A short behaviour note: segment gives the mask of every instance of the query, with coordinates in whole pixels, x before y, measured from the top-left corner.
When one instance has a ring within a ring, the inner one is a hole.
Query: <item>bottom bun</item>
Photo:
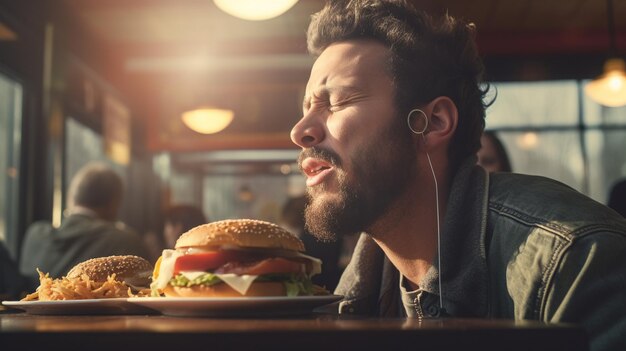
[[[280,282],[254,282],[243,295],[238,292],[225,283],[221,283],[210,286],[201,285],[190,287],[180,287],[168,285],[163,291],[166,297],[241,297],[278,296],[286,296],[286,290],[284,284]]]

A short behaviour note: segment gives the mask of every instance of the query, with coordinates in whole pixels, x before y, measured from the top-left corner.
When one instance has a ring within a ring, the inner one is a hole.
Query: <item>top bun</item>
[[[90,259],[75,266],[67,273],[67,278],[76,278],[80,277],[84,274],[88,276],[92,281],[102,282],[107,280],[108,276],[114,274],[117,281],[125,281],[129,279],[150,275],[152,268],[151,264],[143,258],[137,256],[127,255],[125,256],[110,256]]]
[[[235,220],[226,220],[214,222],[198,226],[181,235],[177,241],[175,247],[176,249],[190,247],[233,245],[241,247],[260,248],[271,248],[292,250],[303,252],[305,249],[303,242],[291,233],[275,224],[259,220],[245,219],[237,219]]]

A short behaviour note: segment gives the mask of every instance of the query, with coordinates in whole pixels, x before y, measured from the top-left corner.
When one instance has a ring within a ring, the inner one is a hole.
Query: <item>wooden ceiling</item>
[[[63,4],[59,8],[68,16],[74,18],[82,30],[90,31],[100,39],[107,42],[110,48],[123,51],[126,56],[169,53],[176,54],[174,50],[203,50],[223,53],[302,52],[304,34],[311,14],[323,7],[324,0],[302,0],[286,13],[278,18],[266,21],[254,22],[236,19],[222,12],[209,0],[49,0]],[[413,0],[416,6],[435,13],[447,12],[455,16],[464,18],[477,24],[484,49],[487,53],[496,52],[536,50],[529,46],[509,45],[504,48],[491,45],[492,41],[515,35],[501,42],[513,42],[523,36],[537,39],[542,36],[553,38],[577,37],[583,39],[593,38],[598,50],[607,45],[607,22],[606,1],[599,0]],[[613,0],[617,29],[623,32],[626,28],[626,0]],[[571,41],[553,43],[552,50],[591,50],[590,44]],[[619,38],[625,43],[626,38]]]
[[[149,150],[191,151],[241,148],[290,148],[289,129],[300,118],[300,101],[312,61],[306,54],[305,33],[311,15],[323,6],[323,0],[301,0],[283,16],[266,21],[252,22],[234,18],[222,12],[209,0],[48,0],[53,18],[61,29],[63,40],[105,79],[115,85],[131,108],[140,128],[144,128]],[[517,61],[531,57],[533,62],[550,62],[556,70],[565,63],[577,62],[576,58],[592,58],[574,66],[563,75],[570,78],[586,78],[600,71],[600,67],[580,69],[584,62],[602,62],[609,48],[606,1],[600,0],[413,0],[416,6],[438,13],[447,13],[474,22],[479,30],[478,44],[486,60],[488,72],[492,68],[496,79],[551,79],[550,67],[539,71],[544,73],[516,76]],[[178,117],[184,109],[203,104],[220,104],[235,109],[235,122],[223,133],[211,136],[197,135],[183,127]],[[614,0],[615,21],[618,49],[626,52],[626,0]]]

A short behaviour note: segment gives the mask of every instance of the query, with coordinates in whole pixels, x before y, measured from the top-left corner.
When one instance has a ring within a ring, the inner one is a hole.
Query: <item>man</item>
[[[10,300],[19,299],[25,291],[25,285],[26,283],[24,277],[19,272],[17,264],[13,259],[5,246],[4,241],[0,240],[0,300]],[[0,306],[0,312],[2,309]]]
[[[474,43],[475,27],[449,17],[431,18],[400,1],[333,1],[313,17],[308,32],[308,51],[317,56],[305,92],[302,118],[291,131],[291,139],[303,149],[298,162],[306,176],[310,203],[305,213],[308,230],[323,240],[362,231],[353,257],[335,292],[345,296],[338,312],[382,316],[435,317],[439,316],[507,318],[580,323],[588,330],[593,350],[626,349],[626,222],[614,212],[562,184],[548,179],[507,173],[490,175],[475,163],[484,124],[486,86],[481,81],[483,68]]]
[[[29,278],[31,290],[39,285],[37,269],[55,278],[65,275],[74,265],[91,258],[113,255],[122,255],[131,254],[147,258],[147,252],[137,234],[116,220],[123,194],[123,181],[117,173],[102,163],[91,163],[79,170],[73,178],[69,189],[67,215],[59,228],[52,227],[50,223],[43,221],[32,224],[27,231],[20,258],[20,273]]]
[[[607,206],[611,208],[617,212],[624,217],[626,217],[626,179],[622,179],[615,182],[611,187],[609,193],[609,197],[608,201]]]
[[[477,153],[477,163],[491,173],[496,172],[512,172],[511,164],[506,150],[502,142],[494,132],[490,131],[485,131],[481,138],[481,147]]]
[[[208,221],[200,208],[192,205],[181,205],[170,206],[164,215],[164,227],[163,231],[166,248],[174,248],[177,240],[182,234],[197,226],[208,223]]]
[[[201,208],[194,205],[185,204],[171,205],[163,212],[163,226],[162,233],[149,232],[144,234],[143,238],[146,247],[149,252],[147,259],[151,262],[156,262],[162,254],[163,249],[171,249],[175,247],[175,243],[182,234],[195,227],[209,222],[205,216]]]

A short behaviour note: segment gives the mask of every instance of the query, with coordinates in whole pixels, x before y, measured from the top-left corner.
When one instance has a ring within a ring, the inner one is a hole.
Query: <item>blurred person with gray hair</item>
[[[147,251],[137,233],[116,220],[123,196],[124,186],[121,177],[104,163],[89,163],[77,172],[71,182],[68,193],[67,207],[61,226],[55,229],[49,221],[39,221],[32,224],[27,230],[20,257],[20,272],[29,279],[30,288],[33,289],[40,285],[36,268],[56,279],[63,276],[75,265],[83,261],[93,258],[114,255],[134,255],[146,257]]]

